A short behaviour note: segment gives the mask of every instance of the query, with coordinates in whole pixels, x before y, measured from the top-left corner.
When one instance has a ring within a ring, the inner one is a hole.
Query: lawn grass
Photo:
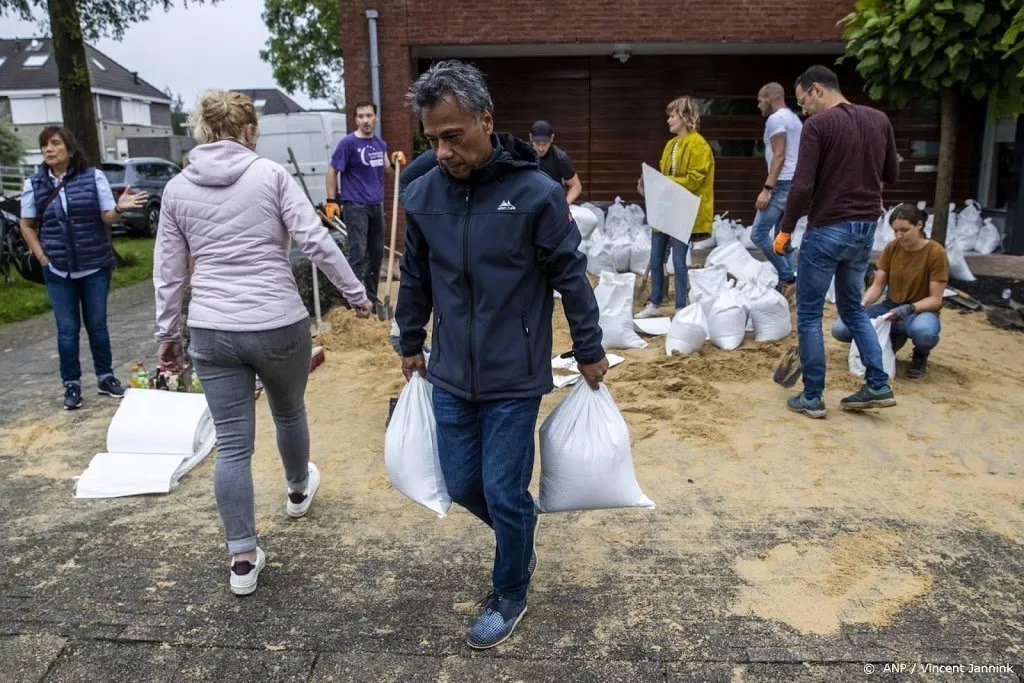
[[[9,285],[0,279],[0,325],[20,321],[50,311],[50,304],[44,286],[23,280],[14,270],[15,283]],[[114,269],[111,288],[114,289],[151,278],[154,238],[119,237],[114,240],[115,248],[126,263]]]

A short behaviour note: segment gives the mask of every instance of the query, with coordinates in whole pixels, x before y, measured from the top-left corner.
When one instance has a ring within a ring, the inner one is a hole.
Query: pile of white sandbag
[[[949,208],[945,246],[948,258],[951,278],[966,281],[972,281],[976,279],[970,270],[965,258],[966,253],[991,254],[1001,247],[1002,237],[998,229],[990,219],[983,219],[981,206],[972,199],[968,199],[963,209],[957,214],[955,203],[950,203]],[[895,206],[889,209],[880,216],[876,228],[873,247],[875,251],[882,251],[889,242],[896,238],[890,220]],[[934,219],[933,215],[929,215],[924,228],[925,236],[931,237]],[[918,207],[924,210],[925,202],[918,202]]]
[[[643,209],[637,204],[626,205],[617,197],[606,213],[591,203],[570,207],[576,220],[583,238],[580,249],[588,258],[588,272],[599,276],[602,272],[643,274],[649,264],[651,245],[651,229],[646,223]],[[580,217],[587,223],[586,233]],[[585,214],[589,213],[595,215],[596,221]]]
[[[768,287],[776,287],[779,282],[778,274],[774,266],[769,262],[756,260],[738,239],[723,245],[717,246],[708,256],[705,263],[706,267],[722,266],[739,282],[757,282]]]

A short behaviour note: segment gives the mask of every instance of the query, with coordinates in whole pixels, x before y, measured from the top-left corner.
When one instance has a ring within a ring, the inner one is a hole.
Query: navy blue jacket
[[[425,328],[432,311],[435,317],[428,377],[433,384],[465,400],[477,401],[538,397],[553,390],[551,365],[553,289],[559,290],[574,342],[573,351],[580,364],[595,363],[604,357],[597,302],[586,274],[586,258],[578,249],[582,238],[565,201],[563,189],[538,169],[537,156],[530,145],[509,135],[492,135],[495,154],[466,181],[455,180],[438,165],[410,184],[402,197],[407,223],[396,317],[401,333],[400,343],[403,356],[419,355],[426,337]]]
[[[67,204],[66,213],[58,196],[53,198],[44,210],[43,205],[56,189],[52,183],[47,166],[43,164],[31,180],[37,216],[41,247],[55,269],[70,272],[112,267],[115,261],[109,234],[102,220],[94,168],[90,167],[80,171],[71,168],[67,170],[68,180],[64,188]]]

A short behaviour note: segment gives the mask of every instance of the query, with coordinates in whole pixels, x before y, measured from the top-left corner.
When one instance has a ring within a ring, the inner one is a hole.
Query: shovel
[[[330,331],[331,327],[330,323],[322,319],[320,299],[318,270],[315,264],[311,262],[312,274],[312,283],[315,319],[316,321],[311,331],[311,335],[315,337],[325,332]],[[288,146],[288,151],[291,162],[295,168],[298,179],[308,199],[313,203],[302,173],[292,148]]]
[[[391,306],[391,286],[393,273],[397,227],[399,196],[400,164],[396,160],[394,168],[394,181],[393,204],[390,239],[390,243],[386,284],[383,312],[386,317],[381,319],[390,320],[395,316]]]
[[[773,381],[785,388],[792,388],[800,378],[802,374],[801,364],[798,346],[794,345],[788,349],[773,374]]]

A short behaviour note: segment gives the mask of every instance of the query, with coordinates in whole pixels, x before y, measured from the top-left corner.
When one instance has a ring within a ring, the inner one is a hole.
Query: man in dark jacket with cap
[[[527,588],[536,563],[534,544],[537,519],[529,489],[534,460],[534,438],[541,397],[553,389],[551,369],[553,289],[560,291],[579,369],[590,386],[596,390],[608,367],[602,344],[598,307],[586,274],[586,258],[578,250],[581,238],[560,187],[538,170],[537,156],[527,142],[493,132],[492,100],[478,68],[454,60],[436,63],[413,84],[408,97],[436,154],[437,166],[409,184],[402,197],[407,223],[396,318],[400,327],[403,370],[407,378],[418,371],[433,383],[433,401],[441,466],[450,497],[494,529],[497,546],[490,593],[483,602],[484,609],[467,637],[472,648],[491,648],[509,637],[525,612]],[[429,374],[422,353],[426,325],[433,312],[434,322]]]

